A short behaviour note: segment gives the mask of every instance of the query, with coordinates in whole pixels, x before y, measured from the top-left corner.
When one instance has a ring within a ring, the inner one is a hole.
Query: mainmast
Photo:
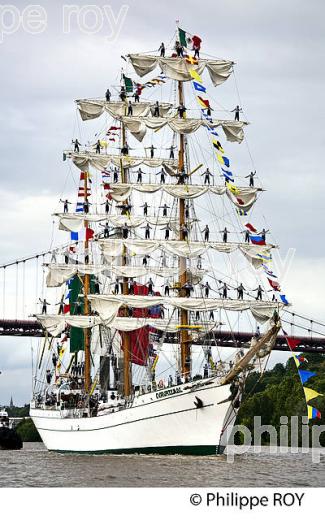
[[[186,378],[190,375],[191,367],[191,355],[190,340],[188,332],[185,328],[188,324],[188,311],[181,309],[180,312],[180,323],[181,327],[180,334],[181,360],[181,374]],[[185,257],[179,257],[179,278],[180,296],[184,296],[185,291],[183,288],[187,282],[186,259]],[[184,158],[185,154],[185,143],[184,134],[180,134],[178,161],[178,169],[179,175],[184,170],[185,164]],[[183,227],[185,224],[185,199],[179,198],[179,236],[180,240],[184,240]],[[178,99],[180,106],[184,101],[183,83],[179,81],[178,84]]]
[[[131,394],[131,348],[130,333],[124,331],[122,334],[123,360],[123,372],[124,394],[125,398]],[[121,175],[122,183],[128,183],[128,172],[127,168],[124,168],[122,158],[121,161]],[[122,150],[126,144],[126,135],[125,126],[121,120],[122,140]],[[126,295],[128,294],[128,278],[124,276],[123,281],[123,294]],[[127,265],[127,261],[126,257],[127,251],[125,246],[123,246],[122,259],[122,265]],[[125,308],[125,316],[128,316],[128,308]],[[128,205],[128,198],[122,203]]]
[[[85,364],[84,371],[84,388],[86,393],[89,393],[91,385],[91,368],[90,363],[91,359],[90,352],[90,331],[87,327],[84,331],[84,360]],[[90,310],[88,297],[90,286],[90,275],[85,273],[84,278],[84,314],[89,316]],[[85,206],[88,205],[88,172],[84,172],[84,198]],[[86,230],[86,234],[84,246],[84,254],[89,257],[89,253],[88,249],[89,245],[87,232]],[[84,226],[87,230],[88,225],[88,221],[85,219]]]

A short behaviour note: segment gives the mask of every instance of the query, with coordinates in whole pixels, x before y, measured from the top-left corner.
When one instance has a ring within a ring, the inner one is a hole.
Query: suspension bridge
[[[0,336],[7,337],[44,337],[47,333],[33,316],[39,311],[39,296],[44,295],[45,285],[45,265],[50,262],[53,251],[48,250],[0,265],[0,281],[2,288],[2,305],[0,305]],[[292,311],[290,307],[282,313],[282,324],[290,336],[299,340],[299,352],[312,353],[325,353],[325,324],[303,315]],[[252,332],[248,332],[229,330],[224,330],[225,326],[221,326],[218,330],[204,336],[204,344],[216,345],[220,347],[239,348],[245,348],[249,346],[252,336]],[[285,335],[279,334],[273,349],[277,351],[289,351]],[[175,343],[178,339],[177,333],[168,333],[163,340],[167,343]],[[201,340],[193,340],[193,344],[199,344]],[[248,291],[247,296],[252,296]],[[60,249],[66,247],[61,245]]]

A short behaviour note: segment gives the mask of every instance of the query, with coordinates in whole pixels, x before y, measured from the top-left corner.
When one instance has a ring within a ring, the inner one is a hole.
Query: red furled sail
[[[143,366],[147,365],[149,350],[149,341],[150,327],[145,327],[128,333],[130,338],[131,350],[131,362],[137,365]],[[134,308],[131,315],[136,318],[141,318],[146,317],[157,318],[161,318],[161,306],[149,308]],[[148,295],[149,291],[147,286],[135,283],[134,286],[134,295]],[[161,293],[155,293],[158,297]],[[121,331],[121,335],[126,334]]]

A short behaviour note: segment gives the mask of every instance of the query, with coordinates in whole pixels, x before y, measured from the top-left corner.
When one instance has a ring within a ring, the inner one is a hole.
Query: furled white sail
[[[231,253],[237,250],[243,253],[249,258],[254,258],[261,265],[263,262],[259,255],[263,255],[275,246],[270,245],[262,246],[232,242],[225,243],[223,242],[202,242],[174,240],[143,239],[99,239],[99,244],[105,257],[109,258],[121,255],[124,245],[131,255],[149,255],[159,249],[167,253],[180,257],[195,258],[210,249],[224,253]]]
[[[138,118],[133,116],[131,117],[123,117],[123,122],[129,131],[141,142],[145,136],[147,128],[152,130],[157,131],[167,126],[174,132],[180,134],[189,134],[195,132],[201,127],[206,127],[215,128],[221,125],[228,141],[241,143],[244,137],[243,127],[249,123],[242,121],[217,120],[213,120],[213,122],[209,122],[205,119],[195,119],[191,118],[181,119],[175,116],[171,118],[146,117]]]
[[[190,311],[212,311],[220,309],[231,311],[239,311],[250,310],[254,312],[254,316],[257,321],[262,322],[271,318],[275,310],[283,309],[283,305],[276,302],[265,302],[246,300],[214,299],[216,298],[198,298],[150,296],[128,295],[90,295],[89,300],[91,301],[92,309],[97,312],[103,321],[112,320],[117,311],[116,308],[124,305],[134,308],[145,308],[162,305],[169,306]]]
[[[73,163],[82,171],[88,171],[90,166],[91,166],[101,171],[111,164],[118,167],[131,168],[137,167],[143,164],[151,168],[155,168],[163,166],[167,169],[173,171],[175,176],[177,169],[177,161],[175,160],[160,158],[140,157],[125,155],[96,154],[91,152],[77,153],[70,151],[65,151],[65,157],[72,159]]]
[[[145,183],[141,184],[130,183],[124,184],[120,183],[116,184],[112,183],[110,189],[110,194],[113,200],[120,202],[125,200],[135,191],[143,193],[154,193],[158,191],[162,191],[175,198],[194,199],[208,193],[219,195],[227,194],[236,205],[245,207],[251,205],[256,201],[258,188],[250,187],[237,187],[237,196],[233,195],[225,186],[208,186],[184,184],[164,184],[166,185]],[[237,198],[242,199],[242,203],[238,202]]]
[[[107,219],[107,214],[95,214],[73,213],[57,213],[53,214],[59,218],[59,229],[64,231],[77,232],[81,230],[84,225],[84,221],[87,220],[87,222],[92,223],[101,222]]]
[[[78,100],[76,101],[79,111],[81,117],[83,121],[95,119],[101,116],[104,112],[105,108],[105,104],[104,100],[90,100],[84,99],[86,100]]]
[[[131,228],[135,228],[148,223],[153,226],[163,227],[168,224],[174,228],[177,224],[177,218],[172,219],[168,217],[152,216],[139,216],[139,217],[131,215],[111,215],[81,214],[72,214],[63,213],[55,215],[59,217],[60,223],[58,229],[71,232],[77,232],[81,230],[84,224],[84,221],[91,222],[106,222],[113,227],[121,227],[125,225]]]
[[[140,54],[130,54],[128,57],[138,75],[142,77],[152,71],[158,66],[167,77],[179,81],[188,81],[192,79],[189,70],[193,69],[200,75],[206,67],[214,86],[220,85],[227,80],[231,73],[233,68],[233,62],[225,60],[205,60],[201,59],[195,64],[190,63],[190,61],[185,58],[177,57],[163,57]]]
[[[121,101],[114,101],[108,102],[103,99],[85,99],[76,101],[82,120],[88,120],[98,118],[106,111],[114,118],[119,119],[126,115],[127,115],[128,103]],[[143,117],[153,115],[155,106],[153,102],[141,102],[137,103],[132,103],[133,117]],[[159,103],[159,109],[160,115],[163,117],[170,115],[172,106],[174,106],[170,103]]]
[[[93,316],[85,316],[67,315],[69,314],[61,315],[44,315],[36,315],[37,319],[46,330],[53,336],[59,336],[65,330],[67,326],[71,326],[80,328],[84,329],[93,327],[102,323],[101,317]]]
[[[81,264],[74,264],[70,265],[53,263],[48,265],[48,271],[46,279],[46,283],[47,287],[58,287],[60,286],[74,276],[79,273],[81,275],[90,274],[97,275],[106,269],[107,266],[103,265]]]
[[[100,317],[96,316],[56,315],[41,315],[36,315],[37,319],[50,335],[56,337],[60,335],[69,326],[85,329],[94,327],[102,324],[112,329],[115,329],[121,332],[130,332],[148,326],[163,332],[176,332],[180,330],[180,326],[178,321],[166,319],[140,318],[126,317],[116,317],[109,321],[103,321]],[[206,333],[218,328],[220,324],[217,322],[196,320],[194,330],[198,332],[202,332]]]

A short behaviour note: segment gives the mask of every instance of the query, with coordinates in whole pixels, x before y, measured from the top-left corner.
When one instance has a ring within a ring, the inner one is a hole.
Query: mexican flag
[[[186,48],[195,46],[199,49],[202,41],[199,37],[194,35],[194,36],[180,28],[178,29],[179,35],[179,40],[182,46]]]
[[[125,88],[127,93],[132,93],[133,91],[133,83],[132,79],[131,79],[127,77],[123,74],[124,84],[125,82]]]

